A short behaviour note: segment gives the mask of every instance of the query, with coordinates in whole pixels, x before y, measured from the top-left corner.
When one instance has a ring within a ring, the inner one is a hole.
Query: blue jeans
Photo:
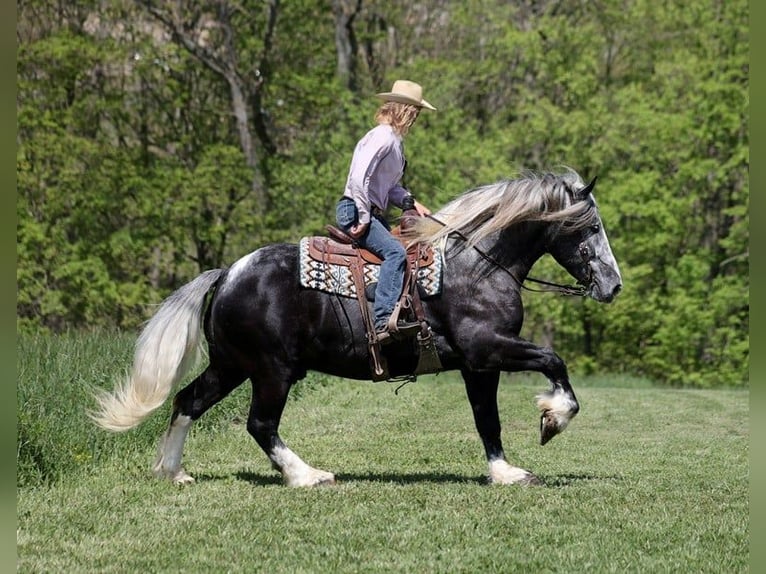
[[[405,249],[399,241],[391,235],[389,226],[385,221],[373,216],[366,232],[363,236],[356,240],[358,245],[372,252],[382,259],[375,293],[374,312],[375,329],[379,331],[384,328],[396,304],[400,297],[404,279],[406,255]],[[340,228],[347,232],[358,221],[358,210],[352,199],[344,198],[338,202],[336,210],[336,220]]]

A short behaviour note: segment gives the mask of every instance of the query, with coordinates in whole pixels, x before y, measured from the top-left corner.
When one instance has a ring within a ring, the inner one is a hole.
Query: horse
[[[136,342],[132,372],[111,391],[96,392],[96,407],[88,413],[99,427],[118,432],[135,427],[166,401],[170,393],[194,367],[207,342],[207,367],[174,396],[169,424],[160,440],[153,473],[179,484],[195,482],[182,465],[183,449],[191,424],[248,378],[253,388],[246,428],[288,486],[313,486],[336,483],[334,473],[312,467],[286,445],[278,431],[290,389],[311,370],[349,379],[370,380],[368,344],[359,301],[301,287],[297,278],[299,253],[296,244],[276,243],[260,247],[224,269],[207,270],[168,296],[143,328]],[[622,279],[593,195],[596,178],[586,185],[576,171],[568,168],[562,172],[528,173],[464,192],[432,215],[417,221],[410,240],[429,242],[444,256],[442,292],[422,302],[443,371],[460,371],[486,457],[490,484],[541,484],[532,472],[511,465],[504,454],[497,400],[500,372],[536,371],[547,377],[551,388],[535,397],[540,414],[540,441],[542,445],[565,429],[580,409],[563,360],[551,348],[541,347],[520,336],[524,315],[521,292],[533,264],[547,253],[576,280],[581,295],[609,304],[622,289]],[[417,346],[410,340],[391,341],[384,349],[391,377],[411,375],[417,363]]]

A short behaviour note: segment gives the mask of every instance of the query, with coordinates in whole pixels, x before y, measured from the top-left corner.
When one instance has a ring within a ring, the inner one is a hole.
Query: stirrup
[[[407,322],[402,320],[395,323],[392,329],[392,321],[389,321],[386,327],[376,330],[376,338],[379,343],[384,344],[390,343],[392,339],[403,339],[411,336],[418,332],[420,332],[422,327],[419,322]]]
[[[389,331],[385,329],[376,332],[375,335],[377,343],[381,345],[386,345],[392,341],[392,337]]]

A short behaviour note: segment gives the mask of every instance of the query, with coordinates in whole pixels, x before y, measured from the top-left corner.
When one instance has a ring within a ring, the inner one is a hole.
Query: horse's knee
[[[542,350],[546,353],[545,360],[545,365],[548,377],[552,380],[566,380],[568,377],[568,372],[566,364],[562,358],[551,348],[545,348]]]

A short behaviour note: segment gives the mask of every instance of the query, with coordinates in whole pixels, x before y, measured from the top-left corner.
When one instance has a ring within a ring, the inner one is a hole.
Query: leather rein
[[[556,292],[564,295],[585,297],[588,290],[586,286],[580,285],[565,285],[534,278],[528,276],[526,280],[543,286],[546,288],[536,289],[528,287],[509,270],[493,257],[474,244],[473,249],[484,259],[507,274],[523,289],[530,292],[546,293],[551,292]],[[458,230],[453,230],[449,233],[454,234],[467,243],[470,241],[467,236]],[[447,225],[432,215],[427,215],[428,218],[445,227]],[[587,254],[587,246],[580,245],[580,252],[583,253],[583,246]]]

